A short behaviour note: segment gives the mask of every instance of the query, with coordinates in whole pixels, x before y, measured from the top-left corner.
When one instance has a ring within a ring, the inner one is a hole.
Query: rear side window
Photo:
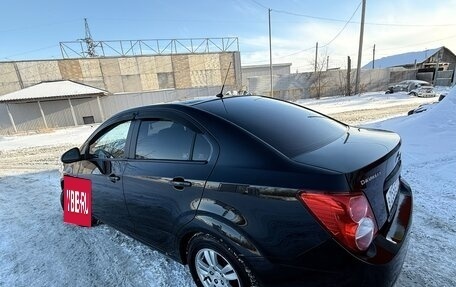
[[[145,120],[141,122],[136,145],[135,159],[151,159],[193,161],[208,161],[213,153],[213,148],[211,144],[203,134],[197,133],[183,124],[169,120],[161,119],[156,120]]]
[[[282,101],[266,98],[250,96],[248,97],[236,97],[225,99],[224,102],[220,101],[214,101],[206,102],[196,106],[222,117],[253,134],[278,150],[290,158],[319,148],[333,141],[343,135],[348,130],[346,126],[336,121],[312,111],[296,105]]]
[[[143,121],[141,122],[138,136],[135,157],[137,159],[156,159],[179,160],[190,160],[194,141],[196,133],[187,127],[179,123],[168,120],[154,120],[150,121]]]
[[[194,149],[193,151],[192,160],[197,161],[208,161],[213,150],[212,146],[206,138],[201,134],[197,134],[195,141]]]

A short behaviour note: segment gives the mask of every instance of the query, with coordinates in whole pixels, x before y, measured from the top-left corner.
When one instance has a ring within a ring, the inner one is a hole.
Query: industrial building
[[[155,55],[138,54],[132,55],[88,57],[51,60],[19,61],[0,62],[0,134],[7,134],[78,125],[92,122],[99,122],[121,110],[135,106],[218,94],[225,80],[226,90],[239,90],[242,85],[240,54],[238,50],[237,38],[219,38],[215,39],[202,39],[199,47],[186,47],[187,54],[177,49],[177,40],[169,40],[175,47],[170,50],[161,50]],[[237,44],[227,45],[231,41],[235,40]],[[198,50],[201,45],[205,47],[202,51]],[[195,45],[196,40],[191,43]]]

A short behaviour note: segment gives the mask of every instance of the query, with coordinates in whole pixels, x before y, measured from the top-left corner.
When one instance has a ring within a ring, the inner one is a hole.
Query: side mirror
[[[76,162],[81,160],[82,158],[79,148],[75,147],[65,152],[61,157],[61,161],[64,163],[71,163]]]

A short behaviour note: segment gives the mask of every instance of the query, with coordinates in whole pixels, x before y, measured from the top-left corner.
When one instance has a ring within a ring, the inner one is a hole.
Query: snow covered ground
[[[385,109],[402,105],[405,103],[408,105],[417,106],[421,104],[435,102],[437,98],[423,98],[411,96],[404,92],[399,92],[391,94],[387,94],[376,92],[371,92],[359,95],[347,97],[343,96],[329,97],[318,100],[313,99],[299,100],[298,103],[310,108],[326,114],[335,114],[349,111],[360,110],[368,110]]]
[[[84,126],[47,133],[23,136],[0,137],[0,155],[2,159],[0,166],[0,286],[194,286],[187,269],[153,250],[104,225],[91,228],[84,228],[63,224],[61,209],[59,205],[59,155],[68,148],[79,145],[96,127]],[[456,264],[453,258],[456,253],[456,92],[454,89],[443,101],[427,112],[367,124],[372,127],[394,130],[402,136],[403,176],[412,186],[415,198],[413,223],[410,248],[397,286],[456,286]],[[355,116],[363,111],[391,110],[398,106],[406,104],[413,106],[437,100],[414,98],[401,93],[389,95],[376,93],[357,96],[300,101],[300,103],[322,112],[335,115],[349,112]]]

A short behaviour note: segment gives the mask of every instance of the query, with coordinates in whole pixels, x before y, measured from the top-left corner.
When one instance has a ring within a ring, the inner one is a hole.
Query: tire
[[[239,287],[259,286],[254,275],[239,256],[221,240],[218,240],[212,236],[207,234],[196,234],[189,242],[187,250],[187,261],[189,265],[190,271],[195,282],[198,287],[226,286]]]
[[[62,210],[63,212],[64,208],[64,194],[62,189],[60,196],[60,202]]]
[[[410,92],[409,95],[416,97],[418,97],[418,94],[415,92]]]

